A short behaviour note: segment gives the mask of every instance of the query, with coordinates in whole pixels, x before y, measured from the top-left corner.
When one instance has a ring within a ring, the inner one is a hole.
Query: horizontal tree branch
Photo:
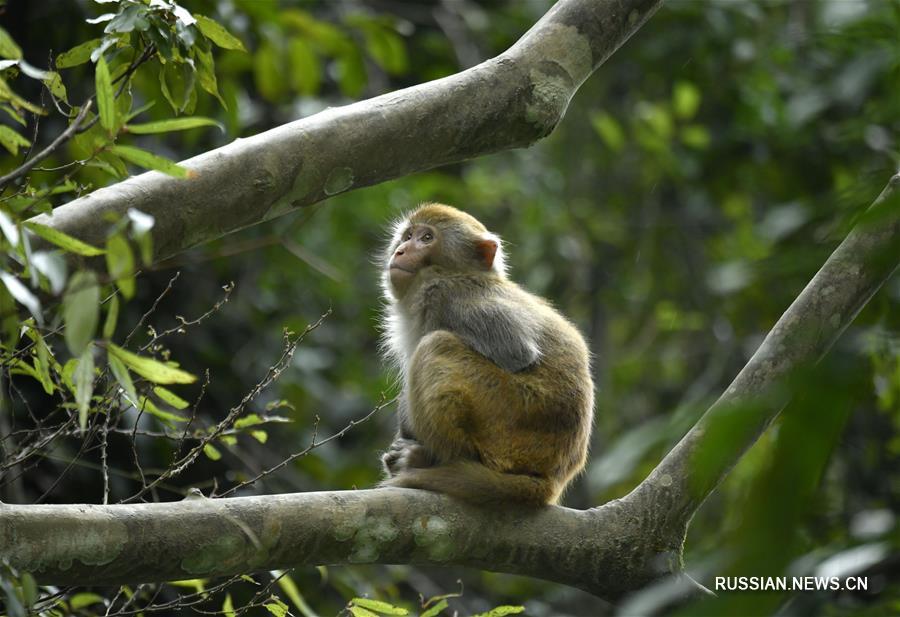
[[[194,172],[192,179],[176,179],[157,172],[146,173],[78,198],[34,219],[95,245],[103,245],[110,213],[121,215],[132,207],[155,216],[156,225],[152,231],[156,261],[201,243],[315,203],[333,195],[446,164],[506,149],[526,146],[549,134],[563,116],[570,99],[584,80],[655,12],[663,0],[561,0],[506,53],[456,75],[311,116],[200,155],[181,163]]]
[[[900,262],[900,178],[898,174],[781,318],[758,350],[721,398],[645,480],[626,497],[586,511],[551,506],[539,509],[478,509],[432,493],[401,488],[212,499],[197,497],[174,503],[99,505],[0,505],[0,558],[14,567],[32,572],[40,582],[58,584],[80,583],[117,584],[215,576],[316,564],[391,563],[465,566],[533,576],[574,586],[613,601],[653,580],[681,569],[683,544],[690,517],[725,474],[779,412],[785,399],[771,393],[786,376],[821,357]]]

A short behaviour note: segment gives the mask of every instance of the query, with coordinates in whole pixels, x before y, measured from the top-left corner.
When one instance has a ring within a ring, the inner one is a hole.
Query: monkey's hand
[[[412,439],[398,438],[392,443],[387,452],[382,455],[382,462],[388,477],[392,477],[405,470],[412,468],[430,467],[435,462],[431,453],[425,446]]]

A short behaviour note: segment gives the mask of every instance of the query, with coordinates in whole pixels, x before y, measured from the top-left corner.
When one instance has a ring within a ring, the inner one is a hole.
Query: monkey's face
[[[390,283],[397,297],[403,297],[414,279],[421,269],[431,264],[440,242],[439,231],[429,224],[417,223],[408,225],[401,233],[400,242],[394,251],[389,261],[388,266]]]

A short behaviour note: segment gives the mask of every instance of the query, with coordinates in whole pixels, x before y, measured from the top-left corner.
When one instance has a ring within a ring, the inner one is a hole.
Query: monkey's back
[[[462,405],[467,411],[454,417],[463,417],[461,429],[466,432],[476,451],[476,457],[486,466],[498,472],[547,478],[555,486],[554,497],[558,497],[566,485],[585,465],[593,415],[593,389],[586,343],[576,328],[550,305],[511,282],[505,281],[501,288],[492,287],[497,297],[487,300],[494,306],[510,312],[509,318],[526,321],[525,327],[534,333],[540,353],[536,362],[517,372],[505,370],[455,336],[433,332],[424,343],[428,354],[417,354],[418,362],[426,366],[427,383],[411,382],[417,397],[440,399],[443,406]]]

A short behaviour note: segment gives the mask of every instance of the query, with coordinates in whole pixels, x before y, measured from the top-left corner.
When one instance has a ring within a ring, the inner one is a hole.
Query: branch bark
[[[900,178],[898,174],[789,308],[729,388],[647,478],[626,497],[586,511],[563,508],[484,510],[462,504],[440,495],[405,488],[311,493],[223,499],[189,498],[181,502],[128,505],[0,505],[0,560],[33,573],[40,582],[56,584],[82,583],[117,584],[215,576],[315,564],[390,563],[466,566],[532,576],[575,586],[612,601],[656,579],[681,570],[683,545],[689,520],[700,504],[783,407],[785,399],[778,387],[791,372],[818,360],[900,263]]]
[[[78,198],[34,220],[96,245],[104,244],[109,212],[120,215],[132,207],[155,216],[154,257],[159,260],[206,241],[316,203],[332,195],[446,164],[506,149],[528,146],[551,132],[564,114],[569,101],[585,79],[638,29],[660,6],[663,0],[561,0],[506,53],[456,75],[344,107],[334,108],[200,155],[181,163],[195,173],[192,179],[176,179],[152,171]]]

